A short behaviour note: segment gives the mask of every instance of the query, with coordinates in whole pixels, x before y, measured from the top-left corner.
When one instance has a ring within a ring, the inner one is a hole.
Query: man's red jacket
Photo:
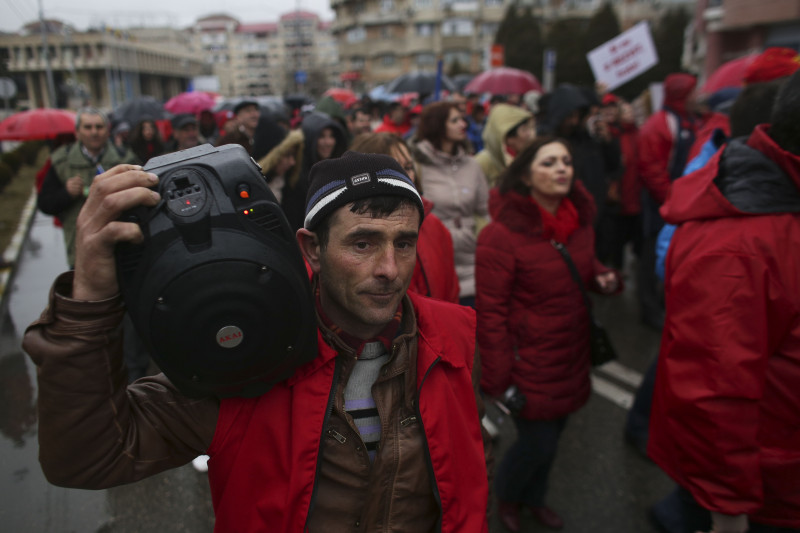
[[[705,509],[731,515],[747,513],[752,521],[784,528],[800,528],[800,158],[781,149],[767,135],[767,126],[759,126],[746,142],[736,139],[713,157],[705,167],[674,182],[670,196],[660,212],[668,223],[680,224],[673,237],[667,261],[666,284],[666,315],[651,415],[648,454],[680,485],[688,490]]]

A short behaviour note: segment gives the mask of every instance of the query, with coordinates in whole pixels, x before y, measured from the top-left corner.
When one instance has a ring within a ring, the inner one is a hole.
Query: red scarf
[[[543,230],[542,232],[545,239],[553,239],[560,243],[566,243],[573,232],[579,228],[579,216],[577,210],[572,202],[568,198],[564,198],[561,202],[556,212],[555,216],[544,209],[531,197],[529,197],[531,202],[538,208],[541,216]]]

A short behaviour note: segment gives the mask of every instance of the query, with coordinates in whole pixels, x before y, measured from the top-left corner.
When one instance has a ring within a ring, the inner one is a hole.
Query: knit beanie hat
[[[341,207],[365,198],[383,196],[399,196],[409,198],[420,212],[420,223],[424,216],[424,209],[421,198],[412,181],[394,158],[381,154],[366,154],[348,151],[339,158],[325,159],[312,166],[309,176],[309,187],[306,203],[305,229],[311,230],[323,219]]]

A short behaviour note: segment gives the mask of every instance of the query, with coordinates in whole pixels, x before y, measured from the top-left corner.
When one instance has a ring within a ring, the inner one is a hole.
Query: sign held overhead
[[[613,90],[646,71],[658,63],[658,57],[647,22],[640,22],[625,32],[590,51],[587,56],[596,81],[605,83],[609,91]]]

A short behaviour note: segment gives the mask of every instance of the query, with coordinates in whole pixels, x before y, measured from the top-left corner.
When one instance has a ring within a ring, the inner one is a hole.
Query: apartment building
[[[684,64],[705,77],[723,63],[751,52],[758,52],[770,46],[780,46],[800,50],[800,0],[762,0],[757,2],[749,0],[698,0],[695,13],[695,26],[687,44]]]
[[[220,83],[220,92],[226,96],[282,94],[297,92],[315,92],[332,84],[330,77],[338,75],[338,54],[336,42],[331,36],[330,29],[331,24],[320,20],[318,15],[309,11],[296,10],[282,15],[277,22],[243,24],[237,19],[226,14],[213,14],[198,19],[192,28],[194,46],[211,66]]]
[[[476,73],[488,67],[490,47],[511,0],[331,0],[331,6],[336,15],[332,31],[338,40],[341,69],[340,79],[355,88],[361,90],[386,82],[403,73],[411,71],[433,71],[440,57],[447,72],[456,62],[462,70]],[[624,30],[642,20],[653,20],[670,7],[693,7],[695,0],[611,0]],[[564,17],[590,17],[607,0],[522,0],[522,5],[529,4],[544,23]]]
[[[27,25],[18,33],[0,35],[0,60],[5,63],[18,89],[17,101],[19,107],[74,107],[87,102],[102,108],[112,108],[126,100],[142,95],[151,95],[158,99],[165,99],[186,89],[192,78],[207,73],[207,67],[186,48],[186,43],[174,42],[175,46],[165,46],[167,32],[150,30],[150,39],[142,39],[133,32],[107,28],[80,32],[58,21],[46,21],[47,52],[55,91],[55,102],[50,98],[46,73],[47,64],[38,21]]]

